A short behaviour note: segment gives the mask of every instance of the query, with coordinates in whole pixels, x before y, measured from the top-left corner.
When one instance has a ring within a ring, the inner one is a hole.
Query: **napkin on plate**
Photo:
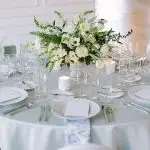
[[[89,111],[89,102],[88,101],[84,101],[80,100],[82,101],[72,101],[68,102],[65,113],[65,116],[80,117],[88,117]]]
[[[14,89],[8,88],[1,88],[0,91],[0,103],[1,103],[11,100],[16,99],[20,97],[20,94],[13,90]]]
[[[139,90],[139,91],[134,94],[142,99],[150,100],[150,89],[143,89]]]

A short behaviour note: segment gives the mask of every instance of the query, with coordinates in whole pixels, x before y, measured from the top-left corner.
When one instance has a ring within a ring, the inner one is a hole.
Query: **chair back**
[[[10,54],[8,55],[14,54],[19,55],[20,51],[20,44],[17,40],[15,36],[7,36],[9,37],[5,36],[1,36],[0,39],[0,50],[1,54],[0,52],[1,55]]]

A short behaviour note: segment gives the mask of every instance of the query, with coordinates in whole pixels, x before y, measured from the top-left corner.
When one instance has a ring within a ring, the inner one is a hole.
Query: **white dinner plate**
[[[143,89],[147,89],[146,90],[148,89],[150,92],[150,85],[138,85],[140,86],[136,86],[129,89],[128,93],[129,97],[133,99],[134,100],[136,100],[134,101],[142,105],[144,105],[150,107],[150,99],[146,99],[143,97],[142,99],[142,95],[140,96],[136,95],[136,93]]]
[[[71,117],[65,116],[65,111],[67,106],[67,102],[61,102],[53,105],[52,107],[52,111],[54,114],[55,115],[58,117],[62,118],[63,119],[73,120],[82,119],[91,118],[95,116],[99,113],[101,109],[98,104],[92,101],[84,99],[79,99],[78,102],[79,100],[83,101],[83,100],[89,103],[90,104],[90,108],[89,115],[86,117],[80,118],[82,117]]]
[[[31,90],[35,89],[36,88],[36,84],[34,82],[30,81],[25,81],[25,82],[21,84],[21,88],[23,88],[23,89],[28,91]]]
[[[122,79],[126,82],[132,83],[133,81],[133,77],[131,76],[127,77]],[[134,76],[134,81],[137,82],[141,80],[141,76],[139,75],[135,75],[137,76]]]
[[[116,98],[118,98],[123,96],[124,95],[124,91],[121,91],[121,89],[116,88],[115,87],[113,91],[112,89],[112,93],[107,93],[107,90],[105,93],[105,90],[99,92],[100,95],[106,97],[107,96],[109,98],[113,98],[111,99]]]
[[[22,101],[28,97],[28,93],[23,89],[22,89],[15,87],[4,87],[4,88],[9,90],[10,92],[10,90],[14,91],[21,96],[19,96],[19,97],[15,99],[9,100],[5,102],[0,103],[1,106],[4,106],[14,104]]]

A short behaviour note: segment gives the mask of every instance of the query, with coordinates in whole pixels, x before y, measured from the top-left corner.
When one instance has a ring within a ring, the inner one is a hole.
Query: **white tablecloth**
[[[57,117],[52,114],[51,115],[48,123],[38,123],[38,117],[40,113],[40,106],[17,114],[13,116],[0,116],[0,146],[2,150],[55,150],[65,145],[64,122],[64,120]],[[105,123],[104,117],[103,117],[102,113],[98,114],[98,115],[91,119],[91,143],[103,144],[117,149],[118,150],[150,150],[150,122],[149,115],[133,109],[122,106],[119,99],[115,99],[114,102],[114,107],[116,107],[115,112],[115,120],[110,123]],[[48,89],[53,88],[57,88],[57,79],[60,74],[55,73],[50,76],[48,83]],[[49,99],[49,103],[53,103],[51,99]],[[46,100],[44,97],[43,101]],[[2,111],[3,108],[0,109]],[[42,98],[41,101],[42,102]]]

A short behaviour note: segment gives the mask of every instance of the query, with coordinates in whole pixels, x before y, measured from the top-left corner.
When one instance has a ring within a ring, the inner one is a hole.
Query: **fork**
[[[41,106],[40,115],[38,119],[40,121],[42,121],[45,113],[46,107],[47,106]]]
[[[47,122],[49,121],[49,113],[51,109],[50,105],[47,105],[46,108],[45,117],[44,121]]]
[[[112,122],[114,119],[113,109],[112,108],[108,106],[107,108],[106,106],[106,113],[108,113],[109,122]]]

